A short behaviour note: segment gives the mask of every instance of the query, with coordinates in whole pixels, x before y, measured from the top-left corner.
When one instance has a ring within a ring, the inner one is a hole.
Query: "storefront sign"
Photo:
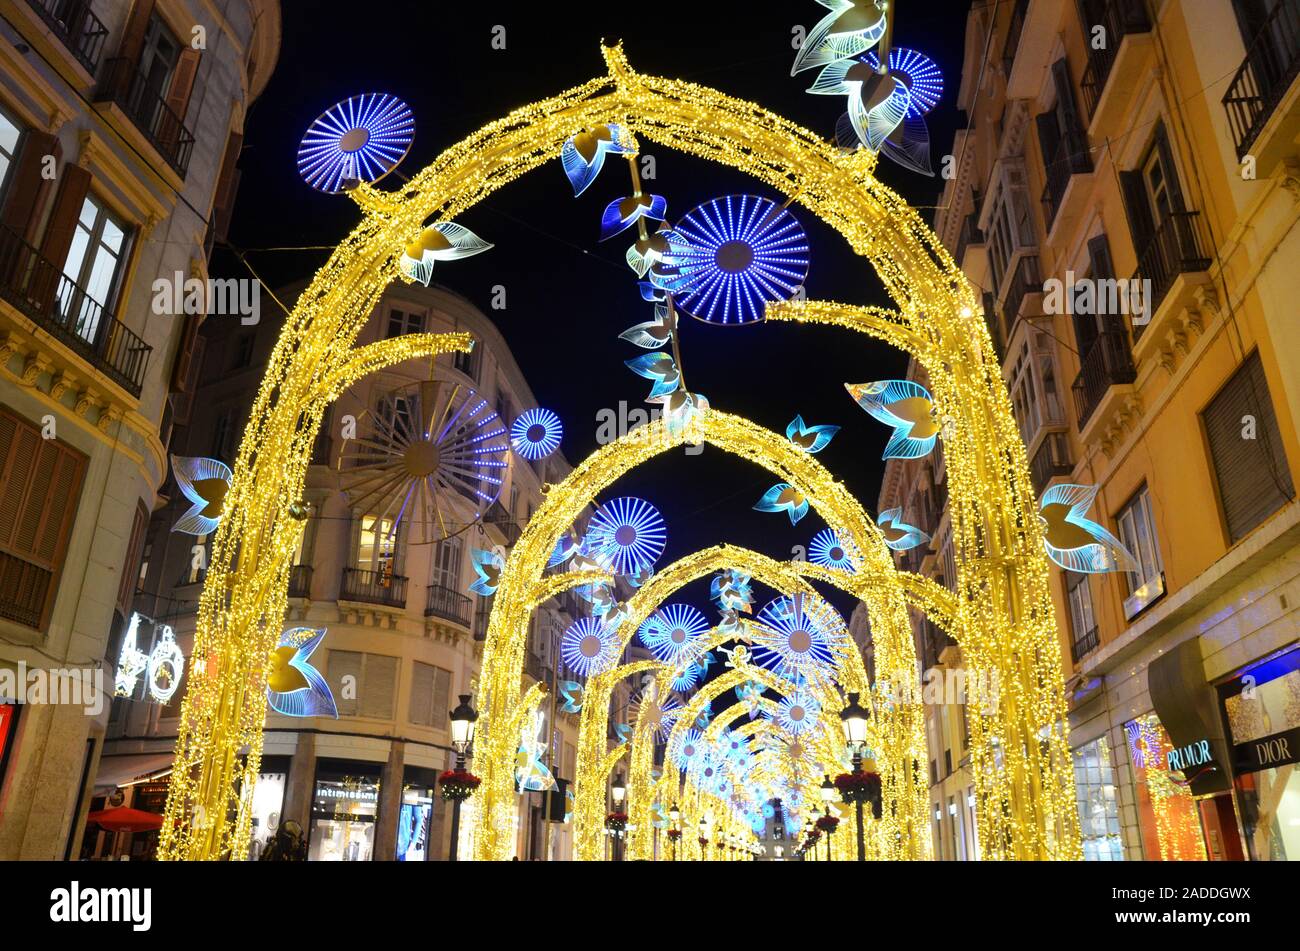
[[[1182,747],[1170,750],[1167,754],[1167,764],[1170,771],[1193,772],[1198,768],[1213,763],[1208,740],[1202,739]]]
[[[1228,791],[1232,786],[1226,767],[1228,752],[1222,724],[1217,711],[1217,697],[1214,690],[1206,681],[1199,637],[1192,637],[1158,656],[1148,667],[1148,686],[1155,711],[1171,743],[1164,764],[1170,772],[1182,774],[1180,782],[1185,780],[1192,795],[1197,797]]]
[[[184,656],[175,642],[173,629],[165,624],[155,624],[155,642],[149,654],[137,648],[137,635],[142,624],[156,623],[137,612],[132,615],[123,643],[115,676],[115,694],[120,697],[133,697],[142,673],[146,674],[146,688],[149,695],[158,703],[167,703],[177,691],[184,673]]]
[[[1295,699],[1300,693],[1300,649],[1293,649],[1253,664],[1232,681],[1220,686],[1224,715],[1228,722],[1232,743],[1232,759],[1235,772],[1242,774],[1280,767],[1300,762],[1300,706]]]

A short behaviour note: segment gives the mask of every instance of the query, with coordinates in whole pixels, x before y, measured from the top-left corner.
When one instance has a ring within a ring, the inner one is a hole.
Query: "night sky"
[[[749,99],[831,138],[843,98],[806,95],[816,71],[790,76],[792,26],[811,27],[827,10],[811,0],[779,4],[713,0],[694,4],[461,4],[385,2],[372,10],[354,6],[346,18],[322,14],[318,5],[286,1],[279,64],[246,123],[240,190],[230,238],[272,287],[313,274],[329,252],[263,249],[337,244],[360,218],[349,198],[315,193],[296,174],[298,141],[309,123],[331,104],[362,92],[387,91],[408,101],[417,117],[416,143],[399,170],[410,175],[486,122],[604,73],[599,41],[622,39],[631,65],[643,73],[680,77]],[[622,365],[644,351],[616,338],[623,329],[653,317],[622,257],[635,229],[598,244],[599,216],[606,203],[631,191],[623,162],[613,162],[576,201],[558,160],[516,181],[456,220],[496,246],[486,254],[436,267],[435,280],[469,298],[498,324],[541,405],[554,409],[566,423],[562,452],[574,463],[596,448],[597,413],[622,401],[641,407],[651,384]],[[682,317],[682,364],[691,390],[705,394],[716,408],[741,413],[780,433],[797,412],[810,424],[831,423],[844,427],[819,457],[874,513],[887,431],[853,404],[842,384],[897,377],[906,370],[905,355],[846,331],[775,324],[723,328]],[[752,506],[775,479],[754,466],[707,446],[701,455],[668,452],[616,483],[614,495],[638,495],[658,505],[668,523],[669,541],[661,566],[701,547],[727,540],[785,559],[825,524],[812,512],[793,527],[785,514],[754,513]],[[955,104],[968,2],[901,0],[893,43],[926,51],[945,73],[944,99],[928,118],[934,165],[949,151],[959,116]],[[791,207],[809,234],[813,261],[806,285],[809,298],[888,305],[876,277],[839,236],[796,204]],[[658,175],[645,189],[667,196],[670,222],[704,200],[737,192],[782,197],[738,173],[646,142]],[[942,181],[917,175],[882,159],[879,175],[931,219]],[[217,249],[212,268],[220,276],[248,277],[230,250]],[[490,309],[491,288],[499,283],[507,289],[508,309]],[[506,50],[492,49],[492,27],[506,27]],[[703,609],[708,592],[691,598]]]

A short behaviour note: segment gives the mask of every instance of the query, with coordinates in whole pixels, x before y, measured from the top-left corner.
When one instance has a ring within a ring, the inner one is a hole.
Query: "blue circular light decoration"
[[[831,529],[827,528],[817,533],[810,543],[808,551],[809,560],[819,566],[851,572],[856,570],[845,549],[840,543],[837,533]]]
[[[657,611],[643,623],[638,633],[639,638],[657,659],[665,663],[676,664],[689,657],[700,636],[709,631],[709,623],[704,613],[692,606],[684,604],[670,604]]]
[[[777,705],[776,720],[789,734],[797,736],[813,728],[821,707],[814,698],[802,692],[798,692],[793,695],[782,698]]]
[[[665,523],[657,508],[642,499],[631,497],[621,497],[612,500],[596,510],[590,522],[585,540],[589,555],[603,568],[619,575],[633,575],[653,566],[664,550],[667,536]]]
[[[553,411],[541,408],[532,408],[519,415],[514,421],[511,427],[511,441],[515,451],[524,458],[531,461],[543,458],[553,453],[559,447],[563,432],[561,420]]]
[[[670,688],[674,691],[680,693],[687,693],[695,689],[702,681],[705,672],[699,663],[691,662],[678,669],[670,682]]]
[[[680,769],[686,769],[704,753],[705,745],[702,732],[697,729],[689,729],[680,734],[670,753],[671,757]]]
[[[943,93],[943,81],[941,71],[929,57],[915,50],[901,47],[891,47],[888,66],[892,72],[904,74],[908,82],[910,97],[906,115],[916,119],[931,111],[937,103]],[[869,52],[860,59],[874,70],[879,69],[879,60],[875,52]]]
[[[687,213],[670,233],[665,265],[676,270],[674,305],[704,322],[732,325],[762,320],[767,301],[790,299],[807,277],[810,251],[804,229],[790,212],[765,198],[748,195],[732,195],[708,201]]]
[[[298,153],[299,173],[312,188],[328,193],[339,193],[355,181],[375,182],[387,175],[407,154],[414,138],[415,124],[413,112],[404,101],[385,93],[369,93],[352,97],[331,107],[313,122],[302,139]]]
[[[561,637],[560,651],[566,667],[576,675],[585,676],[601,672],[611,666],[617,657],[617,649],[611,631],[596,618],[587,617],[581,619],[570,626]]]
[[[838,664],[849,643],[847,628],[837,611],[819,596],[801,594],[793,597],[781,597],[770,602],[760,611],[751,627],[755,648],[755,661],[765,668],[781,672],[791,677],[810,678],[829,671]]]

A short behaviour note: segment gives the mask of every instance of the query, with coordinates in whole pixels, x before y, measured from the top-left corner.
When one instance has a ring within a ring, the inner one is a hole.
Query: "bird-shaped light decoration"
[[[230,468],[218,460],[200,457],[184,457],[171,455],[173,474],[180,491],[192,504],[172,528],[171,532],[179,532],[198,536],[211,534],[220,522],[232,475]]]
[[[559,685],[560,689],[561,711],[568,713],[577,713],[581,711],[585,690],[584,686],[580,682],[568,680],[560,680]]]
[[[575,197],[581,195],[601,171],[607,154],[631,155],[636,153],[637,147],[632,135],[621,125],[610,123],[596,126],[567,138],[562,147],[561,159],[564,170],[574,190]]]
[[[884,141],[902,124],[911,104],[911,95],[905,81],[898,75],[879,71],[861,59],[845,59],[826,65],[808,92],[821,95],[845,95],[848,100],[848,120],[858,140],[873,152],[881,151]]]
[[[654,382],[648,398],[652,399],[669,394],[677,390],[680,384],[680,372],[671,354],[658,352],[644,354],[633,359],[624,361],[626,366],[638,375]]]
[[[710,404],[708,398],[702,394],[694,393],[679,388],[668,394],[650,397],[646,402],[659,404],[662,409],[662,418],[671,437],[675,439],[683,433],[689,425],[708,411]],[[692,437],[688,435],[688,441],[692,441]],[[694,438],[698,442],[698,434]]]
[[[802,71],[860,54],[876,45],[884,37],[887,27],[887,16],[885,8],[874,0],[816,0],[831,11],[808,32],[797,53],[791,72],[792,76]]]
[[[664,196],[638,193],[630,196],[613,200],[605,209],[602,215],[600,240],[604,241],[620,233],[640,220],[645,219],[662,221],[666,214],[667,203]]]
[[[476,578],[469,586],[468,591],[486,598],[495,594],[505,562],[504,552],[497,549],[491,550],[473,549],[471,553],[471,562],[476,573]]]
[[[750,613],[754,599],[750,575],[736,569],[725,569],[717,574],[711,579],[710,596],[720,609],[726,611],[738,611]]]
[[[722,611],[722,617],[715,629],[719,634],[728,636],[748,643],[750,639],[747,623],[741,619],[739,613],[735,610]]]
[[[437,222],[423,229],[418,238],[406,245],[399,260],[400,273],[404,278],[429,286],[436,261],[452,261],[475,255],[492,248],[492,244],[480,238],[466,227],[452,222]]]
[[[308,660],[328,632],[326,628],[295,627],[284,632],[268,658],[267,697],[269,705],[277,712],[290,717],[339,716],[328,682]]]
[[[795,524],[807,513],[809,505],[803,493],[787,483],[777,483],[765,492],[758,503],[753,506],[755,510],[763,512],[777,512],[784,511],[788,514],[791,524]]]
[[[661,222],[655,231],[647,234],[644,238],[638,237],[626,252],[625,259],[630,268],[640,277],[644,277],[653,265],[663,260],[669,252],[672,233],[666,222]]]
[[[827,445],[839,430],[839,426],[826,424],[807,426],[804,422],[801,415],[796,415],[787,427],[786,432],[787,438],[797,447],[811,454],[817,453]]]
[[[705,706],[699,715],[696,720],[696,727],[702,730],[707,728],[711,722],[713,717],[713,712],[711,706]]]
[[[564,564],[580,551],[582,544],[582,538],[576,530],[571,528],[563,533],[557,541],[552,553],[547,562],[547,567],[553,567]]]
[[[921,385],[909,380],[890,380],[861,384],[844,384],[850,395],[872,417],[895,429],[881,458],[917,458],[928,454],[935,444],[941,425],[935,405],[929,392]]]
[[[877,524],[888,547],[897,551],[906,551],[930,541],[931,536],[918,528],[902,521],[902,507],[895,507],[881,512],[877,520]]]
[[[654,320],[632,326],[620,334],[618,337],[644,349],[659,349],[669,341],[676,326],[675,316],[671,313],[666,305],[656,305]]]
[[[534,747],[528,744],[521,744],[517,751],[515,763],[515,774],[516,788],[521,792],[542,792],[557,788],[554,776],[543,762]]]
[[[616,743],[622,744],[630,742],[632,731],[631,725],[625,723],[615,723],[612,728],[615,738]]]
[[[1059,484],[1046,489],[1040,501],[1040,521],[1044,529],[1044,545],[1049,556],[1055,563],[1068,570],[1083,573],[1097,573],[1113,571],[1135,571],[1139,568],[1133,556],[1115,536],[1085,515],[1099,491],[1099,487],[1070,484]]]

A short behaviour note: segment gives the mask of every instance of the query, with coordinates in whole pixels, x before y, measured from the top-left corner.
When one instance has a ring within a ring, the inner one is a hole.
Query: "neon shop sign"
[[[184,657],[176,642],[171,626],[157,623],[137,612],[132,614],[119,657],[114,683],[115,695],[119,697],[134,697],[139,682],[143,674],[147,694],[159,703],[168,703],[179,687],[184,673]],[[154,624],[154,642],[148,653],[138,649],[137,642],[141,623]]]

